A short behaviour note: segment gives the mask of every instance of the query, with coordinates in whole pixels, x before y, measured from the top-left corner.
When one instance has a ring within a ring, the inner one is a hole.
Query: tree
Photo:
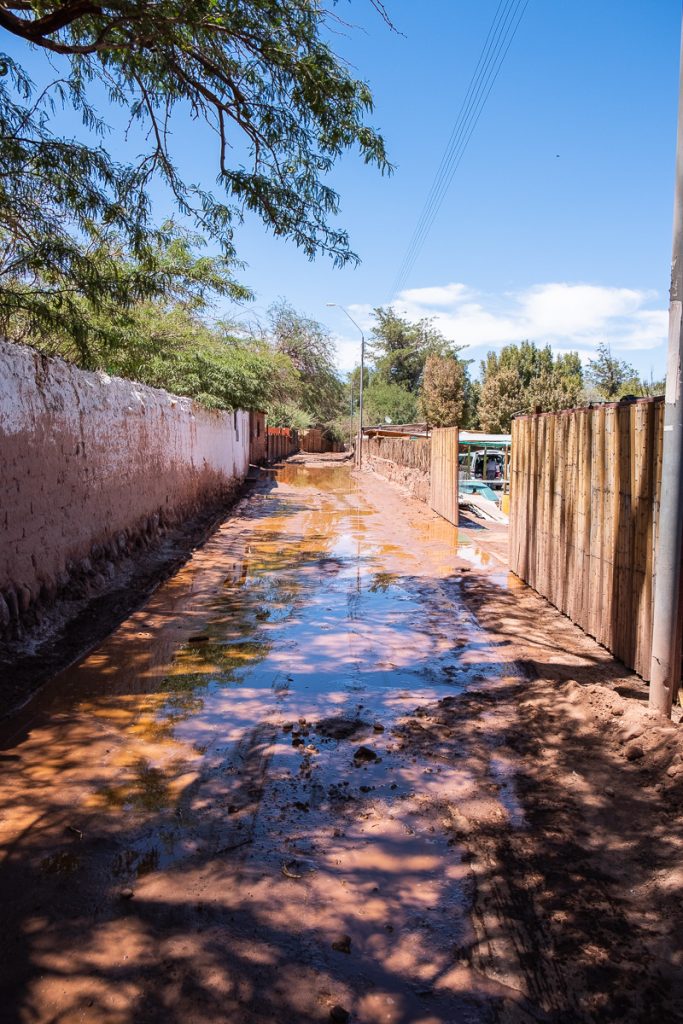
[[[428,356],[425,363],[423,380],[420,398],[422,413],[428,424],[438,427],[463,425],[466,400],[466,366],[459,360],[452,357],[445,357],[433,354]]]
[[[410,423],[415,422],[417,415],[417,397],[399,384],[385,381],[376,375],[364,392],[364,424],[381,424],[388,420],[393,423]]]
[[[482,430],[493,433],[506,433],[510,431],[512,418],[515,413],[527,410],[527,396],[521,376],[517,369],[504,367],[496,372],[486,376],[482,386],[478,409]]]
[[[135,258],[118,235],[104,234],[88,250],[89,269],[99,282],[95,297],[75,281],[70,288],[56,282],[53,275],[38,271],[30,279],[14,280],[8,285],[4,272],[12,262],[11,249],[0,255],[0,333],[13,340],[26,341],[49,352],[56,352],[86,368],[107,368],[118,348],[128,375],[136,376],[134,352],[139,348],[140,362],[161,347],[172,344],[175,329],[168,320],[154,341],[152,322],[169,309],[204,310],[216,296],[225,295],[233,299],[243,298],[249,293],[234,282],[228,262],[222,257],[201,255],[202,239],[167,221],[149,241],[144,257]]]
[[[553,411],[574,406],[580,401],[583,387],[582,365],[576,352],[554,355],[550,346],[538,347],[532,342],[525,341],[520,344],[507,345],[499,353],[489,352],[482,364],[482,388],[479,406],[479,416],[484,429],[499,432],[509,432],[511,425],[511,418],[514,413],[531,411],[538,406],[543,411]]]
[[[326,423],[333,420],[342,409],[344,400],[344,388],[335,368],[335,350],[329,333],[323,325],[301,314],[285,301],[281,300],[269,309],[271,335],[275,351],[288,357],[297,371],[299,380],[298,393],[289,397],[316,423]]]
[[[581,379],[560,372],[555,368],[550,371],[544,370],[534,378],[526,389],[526,410],[531,411],[538,409],[545,412],[557,411],[574,407],[580,403],[583,390]]]
[[[245,344],[243,340],[219,335],[208,330],[200,331],[189,342],[172,351],[166,348],[151,359],[137,378],[150,385],[165,388],[177,394],[186,395],[211,408],[269,410],[271,406],[276,407],[287,398],[289,383],[295,376],[293,369],[285,357],[275,355],[269,348]]]
[[[432,324],[428,318],[412,323],[399,316],[392,307],[377,307],[373,314],[375,323],[369,348],[379,379],[403,387],[407,392],[418,393],[426,359],[429,354],[447,355],[456,353],[461,348],[452,345]]]
[[[476,430],[481,428],[479,413],[479,404],[481,395],[482,383],[478,380],[472,380],[468,374],[465,381],[465,408],[463,426],[468,429]]]
[[[79,294],[93,302],[144,299],[145,276],[118,282],[108,262],[93,258],[93,249],[110,246],[111,232],[143,267],[158,240],[152,226],[148,187],[155,177],[170,191],[181,214],[191,218],[204,236],[217,241],[228,264],[236,260],[232,231],[247,211],[258,215],[275,235],[291,240],[311,258],[324,251],[338,264],[356,261],[345,231],[332,224],[340,199],[324,178],[336,159],[347,150],[358,149],[364,161],[390,171],[382,137],[366,123],[373,101],[368,85],[353,77],[322,36],[336,16],[315,0],[109,0],[0,0],[0,30],[43,51],[56,68],[52,82],[38,93],[16,58],[0,57],[0,243],[5,254],[0,273],[0,303],[6,314],[25,309],[38,322],[54,308],[41,302],[45,289],[64,295]],[[173,125],[189,115],[194,122],[207,125],[215,135],[215,167],[220,195],[185,181],[175,158]],[[96,140],[108,130],[94,103],[103,93],[109,105],[124,108],[142,152],[129,166],[115,161]],[[54,130],[60,107],[73,109],[82,119],[88,143],[59,137]],[[62,320],[73,311],[67,303]]]
[[[635,370],[631,365],[612,356],[608,344],[599,343],[596,358],[589,361],[586,375],[590,383],[594,385],[599,394],[608,400],[615,400],[627,393],[639,393],[640,381]]]

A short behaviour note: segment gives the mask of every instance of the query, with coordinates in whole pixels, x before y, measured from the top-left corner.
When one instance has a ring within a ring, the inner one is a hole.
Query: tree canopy
[[[464,417],[466,406],[466,365],[456,358],[432,354],[426,358],[420,401],[422,412],[427,423],[437,427],[464,425]]]
[[[381,136],[367,123],[373,100],[367,84],[353,75],[324,38],[326,28],[338,18],[317,0],[115,0],[0,0],[0,30],[45,52],[55,66],[51,83],[38,91],[16,57],[0,55],[0,239],[0,305],[5,316],[21,311],[48,330],[55,323],[53,293],[63,296],[62,321],[74,312],[67,298],[75,294],[96,302],[133,303],[153,295],[156,275],[155,256],[159,246],[147,189],[156,177],[171,191],[180,214],[191,219],[204,238],[217,242],[227,266],[236,262],[233,229],[248,210],[258,216],[274,234],[291,240],[310,257],[324,251],[338,264],[356,260],[345,231],[334,223],[340,200],[325,178],[334,161],[348,149],[385,171],[390,169]],[[217,193],[183,179],[172,131],[180,116],[213,130]],[[104,95],[108,105],[122,108],[143,151],[129,165],[113,160],[101,141],[108,128],[96,103]],[[85,141],[59,137],[59,109],[74,109],[83,121]],[[121,277],[106,255],[114,246],[113,237],[142,272]],[[225,277],[225,287],[243,292]]]
[[[503,347],[499,353],[489,352],[481,365],[482,383],[478,406],[479,419],[483,430],[495,432],[509,432],[513,414],[539,408],[543,411],[555,411],[577,405],[582,398],[583,378],[581,363],[577,353],[553,353],[550,346],[539,347],[533,342],[525,341],[520,344],[511,344]]]
[[[344,388],[335,368],[335,350],[330,334],[322,324],[299,313],[287,301],[281,300],[270,308],[270,331],[275,352],[286,356],[297,371],[298,385],[296,392],[290,396],[309,418],[311,422],[324,423],[331,421],[340,413],[344,398]]]
[[[612,356],[609,346],[604,343],[598,345],[596,358],[589,361],[586,375],[589,381],[596,389],[601,397],[613,401],[628,393],[641,394],[641,381],[635,369],[625,361]]]
[[[397,383],[388,382],[374,376],[364,394],[364,422],[370,424],[380,424],[389,421],[393,423],[406,423],[415,422],[417,418],[418,406],[417,396],[413,394]]]
[[[397,314],[392,307],[379,307],[374,310],[374,323],[369,348],[377,377],[387,383],[395,384],[416,395],[419,390],[426,360],[429,354],[443,355],[454,354],[461,349],[447,340],[433,325],[430,319],[425,318],[413,323]]]

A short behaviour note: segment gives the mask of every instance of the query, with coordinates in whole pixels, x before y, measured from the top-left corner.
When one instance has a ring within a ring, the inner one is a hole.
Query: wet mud
[[[675,956],[661,923],[657,954],[643,928],[630,935],[634,910],[615,899],[617,881],[601,868],[604,850],[590,848],[571,826],[577,794],[560,794],[558,769],[529,770],[544,757],[533,712],[519,710],[534,680],[530,653],[483,615],[467,574],[488,567],[485,550],[343,466],[288,465],[268,473],[201,550],[86,659],[52,679],[19,713],[0,725],[3,929],[0,938],[3,1022],[130,1022],[270,1024],[347,1020],[367,1024],[446,1024],[495,1021],[646,1021],[676,1016]],[[516,584],[495,559],[485,580],[490,602],[516,599]],[[599,907],[600,927],[590,920],[590,905]]]

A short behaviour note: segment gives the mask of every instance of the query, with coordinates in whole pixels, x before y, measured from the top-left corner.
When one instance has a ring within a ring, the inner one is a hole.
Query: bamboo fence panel
[[[430,453],[431,449],[430,440],[426,438],[409,439],[405,438],[392,438],[384,437],[363,438],[363,457],[379,459],[422,472],[426,475],[430,473],[431,458]]]
[[[430,507],[453,525],[458,526],[459,454],[459,432],[457,427],[433,428],[431,435]]]
[[[654,559],[658,520],[663,428],[663,401],[657,398],[518,418],[513,421],[512,438],[510,526],[510,566],[515,573],[647,680],[651,649]]]

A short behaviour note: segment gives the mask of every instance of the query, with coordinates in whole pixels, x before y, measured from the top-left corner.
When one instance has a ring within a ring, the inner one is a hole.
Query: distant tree
[[[297,405],[316,423],[325,423],[333,420],[343,410],[344,388],[336,370],[334,345],[328,331],[322,324],[301,314],[284,300],[274,304],[269,311],[271,334],[275,351],[287,356],[299,373],[299,394],[291,396]]]
[[[534,342],[524,341],[518,344],[510,344],[503,347],[499,353],[489,352],[486,358],[482,363],[482,374],[484,379],[502,369],[511,369],[517,372],[524,388],[528,388],[534,379],[540,376],[544,371],[549,373],[553,372],[554,364],[553,355],[550,346],[538,347]]]
[[[634,368],[629,364],[612,356],[609,346],[601,342],[598,346],[596,359],[589,361],[586,375],[589,382],[594,385],[599,394],[607,400],[614,401],[626,393],[639,393],[641,385],[640,380]]]
[[[375,375],[371,380],[364,394],[364,424],[376,425],[385,422],[387,418],[393,423],[411,423],[416,421],[418,413],[418,407],[417,396],[408,391],[399,384],[386,381]]]
[[[482,388],[479,406],[479,415],[483,428],[494,431],[493,423],[502,424],[502,432],[510,431],[511,416],[518,412],[526,412],[538,407],[543,411],[553,411],[574,406],[581,400],[583,381],[581,364],[577,352],[554,355],[550,346],[540,348],[531,342],[526,341],[518,345],[507,345],[499,353],[489,352],[482,364]],[[495,408],[498,400],[501,409]]]
[[[480,423],[483,430],[493,433],[506,433],[510,431],[513,414],[528,410],[528,394],[519,371],[513,368],[501,368],[497,372],[488,374],[482,385],[478,408]]]
[[[268,424],[272,426],[289,427],[301,430],[308,429],[312,424],[312,417],[294,404],[286,400],[284,401],[276,401],[268,405],[267,409],[268,415]]]
[[[456,358],[432,354],[427,356],[420,395],[420,406],[422,414],[429,425],[440,427],[463,425],[466,402],[466,365]]]
[[[396,384],[415,395],[419,390],[426,360],[429,354],[445,355],[457,353],[462,348],[452,344],[435,328],[429,318],[412,323],[398,315],[392,307],[379,307],[374,310],[374,325],[369,348],[378,378],[387,383]]]
[[[479,380],[472,380],[468,375],[465,382],[465,416],[462,426],[467,429],[480,429],[481,425],[479,415],[479,404],[481,395],[482,385]]]
[[[664,378],[656,381],[651,377],[650,382],[643,379],[641,381],[641,385],[643,397],[663,396],[665,394],[666,384],[666,379]]]
[[[570,408],[580,404],[583,392],[583,371],[578,353],[566,353],[555,356],[550,367],[544,366],[538,374],[527,384],[527,404],[529,409],[539,408],[547,412]]]

